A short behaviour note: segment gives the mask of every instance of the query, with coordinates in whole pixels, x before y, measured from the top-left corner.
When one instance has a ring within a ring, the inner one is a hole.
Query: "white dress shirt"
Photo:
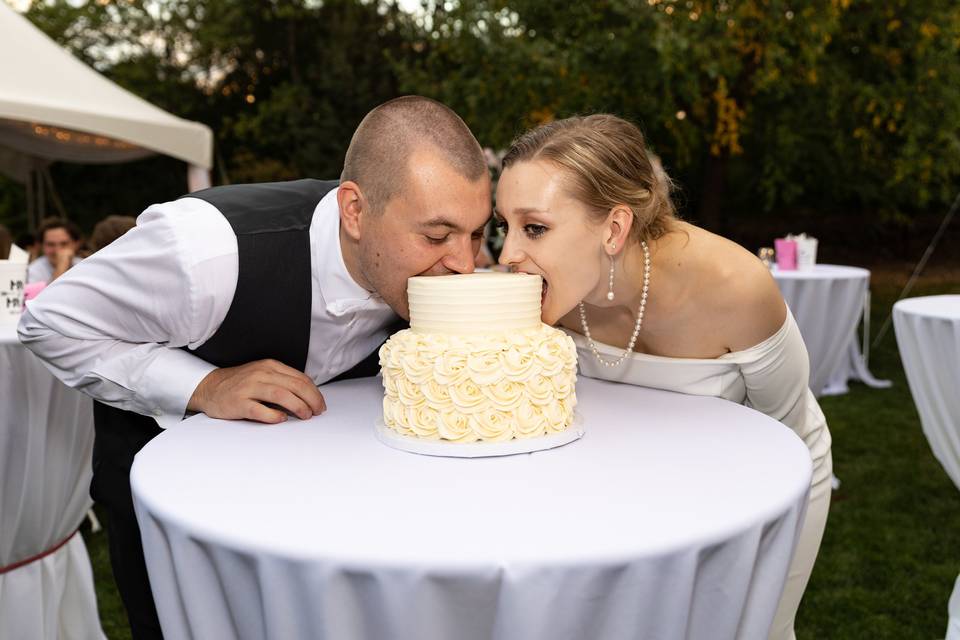
[[[41,256],[28,265],[27,278],[27,283],[42,282],[50,282],[54,272],[54,268],[52,264],[45,256]],[[71,259],[71,267],[79,263],[81,259],[75,256]]]
[[[238,279],[237,239],[228,221],[209,203],[194,197],[151,206],[138,218],[136,227],[53,282],[39,297],[30,302],[19,324],[19,338],[66,384],[115,407],[154,417],[163,429],[182,419],[193,391],[214,366],[180,347],[198,348],[215,334],[231,306]],[[396,315],[380,298],[357,285],[345,267],[339,240],[339,212],[335,189],[324,197],[315,209],[309,232],[312,257],[311,332],[305,373],[318,385],[353,367],[380,345]],[[270,331],[270,309],[263,309],[263,331]]]

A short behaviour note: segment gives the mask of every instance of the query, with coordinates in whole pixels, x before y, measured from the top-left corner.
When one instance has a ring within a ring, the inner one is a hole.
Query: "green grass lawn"
[[[833,501],[820,555],[797,620],[797,639],[931,640],[945,637],[947,601],[960,567],[960,495],[930,451],[908,389],[892,329],[871,356],[870,367],[876,376],[894,381],[893,389],[876,390],[854,383],[849,394],[821,400],[833,437],[834,471],[843,482]],[[130,638],[123,609],[110,572],[105,534],[84,533],[94,568],[101,618],[107,636],[112,640]],[[879,328],[899,290],[898,283],[873,283],[873,326]],[[931,282],[917,287],[910,296],[960,292],[960,282]]]
[[[849,394],[820,400],[833,436],[834,471],[843,484],[835,491],[821,551],[797,619],[798,640],[831,639],[903,640],[944,638],[946,628],[948,599],[960,569],[960,494],[933,455],[922,431],[900,361],[892,326],[880,345],[871,353],[870,368],[876,376],[894,381],[893,389],[875,390],[856,383]],[[900,289],[894,284],[873,284],[873,327],[879,328]],[[909,296],[960,293],[960,283],[940,283],[918,286]]]

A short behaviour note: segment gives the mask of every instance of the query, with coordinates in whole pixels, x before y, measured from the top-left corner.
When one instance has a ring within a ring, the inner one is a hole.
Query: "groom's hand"
[[[202,412],[211,417],[225,419],[246,419],[273,424],[285,421],[288,413],[305,420],[326,410],[325,401],[315,384],[302,372],[274,360],[260,360],[240,366],[216,369],[207,375],[196,388],[187,406],[188,410]]]

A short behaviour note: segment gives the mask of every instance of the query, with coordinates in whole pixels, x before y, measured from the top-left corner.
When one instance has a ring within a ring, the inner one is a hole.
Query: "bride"
[[[639,129],[621,118],[602,114],[550,122],[520,136],[505,155],[497,192],[496,219],[507,235],[499,261],[516,271],[541,275],[544,281],[542,320],[568,329],[577,344],[582,375],[686,393],[721,397],[759,410],[793,429],[809,447],[814,466],[812,486],[801,536],[769,638],[779,640],[793,639],[794,618],[817,555],[827,517],[831,487],[831,438],[821,410],[808,387],[809,361],[799,330],[766,266],[737,244],[677,219],[670,197],[670,180],[651,158]]]

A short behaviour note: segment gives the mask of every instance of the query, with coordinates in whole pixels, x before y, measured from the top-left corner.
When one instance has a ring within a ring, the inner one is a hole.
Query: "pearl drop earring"
[[[610,254],[610,265],[609,278],[607,298],[608,301],[613,301],[615,297],[614,290],[613,292],[614,284],[614,258],[613,254]],[[612,242],[611,246],[611,250],[616,250],[616,244]]]
[[[621,355],[615,360],[607,360],[602,357],[596,344],[591,335],[587,320],[585,307],[583,302],[579,302],[579,311],[583,332],[594,355],[600,364],[606,367],[615,367],[622,363],[632,351],[642,327],[646,303],[648,298],[651,264],[649,249],[645,241],[640,242],[644,255],[644,267],[643,284],[640,304],[635,325],[627,347]]]

